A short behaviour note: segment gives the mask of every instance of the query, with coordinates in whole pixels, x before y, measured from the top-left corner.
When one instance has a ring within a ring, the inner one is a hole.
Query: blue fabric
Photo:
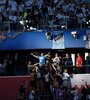
[[[44,65],[45,64],[46,56],[40,56],[36,57],[38,58],[41,65]]]
[[[19,33],[13,33],[8,35],[12,37],[9,37],[6,39],[2,41],[0,41],[0,50],[21,50],[36,49],[56,49],[54,48],[53,47],[53,41],[51,41],[47,40],[45,34],[46,32],[44,31],[40,32],[37,31],[33,32],[24,32],[18,35],[17,34]],[[76,40],[76,39],[72,37],[71,32],[72,31],[74,30],[65,30],[63,31],[64,33],[64,41],[63,46],[56,48],[58,49],[62,49],[62,47],[69,48],[85,48],[85,41],[83,41],[83,36],[85,32],[85,30],[78,30],[78,32],[80,36],[80,38]],[[56,34],[60,32],[61,31],[50,31],[54,34]],[[13,36],[17,35],[16,36],[16,37]]]

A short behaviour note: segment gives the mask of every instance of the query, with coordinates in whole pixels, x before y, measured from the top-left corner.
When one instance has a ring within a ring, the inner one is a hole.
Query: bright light
[[[33,30],[33,27],[30,27],[30,30]]]
[[[36,30],[36,28],[33,28],[33,30]]]
[[[86,24],[89,24],[89,22],[86,22]]]
[[[28,21],[29,20],[25,20],[26,24]]]
[[[77,31],[75,31],[71,32],[72,35],[76,35],[77,33]]]
[[[74,37],[76,37],[75,33],[73,36]]]
[[[28,31],[30,30],[28,29],[27,29]]]
[[[30,23],[31,23],[30,19],[29,22]]]
[[[34,28],[33,28],[31,25],[30,30],[34,30],[34,31],[38,29]]]
[[[22,20],[23,21],[19,21],[21,25],[24,25],[24,21]]]
[[[64,24],[63,26],[62,24],[61,28],[65,28]]]
[[[29,28],[28,24],[26,27]]]

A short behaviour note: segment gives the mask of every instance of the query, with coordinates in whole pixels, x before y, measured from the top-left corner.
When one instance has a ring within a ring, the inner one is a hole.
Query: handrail
[[[25,20],[21,20],[25,23],[23,24],[19,22],[21,21],[17,21],[16,23],[9,21],[1,22],[0,25],[0,32],[3,31],[10,33],[10,32],[15,31],[15,32],[18,31],[16,32],[21,31],[30,31],[30,27],[34,27],[34,28],[38,29],[47,30],[53,30],[68,29],[83,29],[88,28],[88,25],[85,24],[87,23],[82,21],[80,22],[79,23],[77,17],[76,19],[74,18],[67,18],[60,20],[59,24],[57,21],[56,24],[54,19],[54,22],[49,23],[49,19],[47,22],[43,22],[46,24],[39,23],[42,25],[38,25],[35,27],[35,26],[32,22],[32,21],[28,19],[27,21],[30,21],[30,24],[29,22],[25,22]],[[29,30],[25,28],[28,27],[29,27]],[[13,27],[12,23],[13,25],[14,23],[14,29]]]

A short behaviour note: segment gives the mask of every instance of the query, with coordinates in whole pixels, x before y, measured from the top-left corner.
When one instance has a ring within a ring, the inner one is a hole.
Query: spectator
[[[11,29],[12,31],[15,30],[16,32],[17,26],[17,14],[16,16],[14,12],[13,14],[9,16],[10,24]]]
[[[87,56],[85,62],[85,71],[86,73],[90,73],[90,60],[89,56]]]
[[[79,100],[80,99],[78,91],[76,88],[71,88],[73,89],[69,92],[72,94],[73,98],[71,99],[75,100]]]
[[[55,66],[58,66],[60,62],[60,59],[57,53],[56,53],[54,58],[52,59]]]
[[[73,65],[73,64],[72,60],[71,55],[67,54],[66,55],[65,65],[68,66]]]
[[[30,90],[29,96],[29,100],[35,100],[35,92],[33,87],[31,87]]]
[[[64,71],[62,75],[63,82],[63,86],[64,86],[68,89],[72,88],[71,87],[70,80],[70,76],[67,71],[69,70],[65,69],[64,70]]]
[[[19,90],[20,94],[20,100],[26,100],[26,92],[25,81],[23,81],[22,85],[21,85]]]
[[[81,56],[78,52],[76,60],[76,65],[77,73],[81,73],[82,71],[82,67],[83,61]]]
[[[42,52],[41,55],[42,56],[37,56],[32,53],[30,54],[33,56],[39,59],[40,65],[41,66],[45,65],[45,60],[48,55],[49,57],[50,51],[48,54],[44,55],[43,54]]]

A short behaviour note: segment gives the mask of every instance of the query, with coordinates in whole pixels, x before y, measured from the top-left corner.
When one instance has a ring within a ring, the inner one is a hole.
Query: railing
[[[78,67],[71,65],[72,66],[67,65],[69,66],[63,66],[61,67],[62,73],[65,68],[67,69],[69,74],[73,74],[71,73],[78,74],[85,74],[89,73],[90,75],[90,65],[82,65],[82,67]],[[24,71],[27,71],[25,69],[23,70],[24,69],[20,70],[22,73],[19,73],[17,69],[17,73],[15,69],[14,68],[14,73],[13,74],[14,76],[21,75],[27,75],[29,73]],[[0,76],[7,76],[7,70],[5,68],[1,68],[0,66]],[[13,69],[9,69],[11,70]],[[26,69],[27,69],[27,68],[26,67]],[[11,72],[12,72],[13,71],[11,71]],[[10,74],[10,73],[9,72],[9,74]],[[12,75],[11,74],[11,76],[12,76]]]
[[[68,69],[68,73],[70,74],[74,73],[75,74],[81,74],[90,73],[90,65],[82,65],[82,68],[81,66],[79,67],[74,66],[70,65],[72,66],[63,66],[62,68],[62,72],[65,68]]]
[[[51,30],[55,31],[53,30],[67,29],[83,29],[84,27],[84,29],[89,27],[89,24],[86,24],[86,22],[81,20],[70,18],[68,19],[63,19],[58,23],[52,22],[54,21],[49,21],[45,20],[44,25],[41,21],[38,26],[38,23],[32,23],[32,21],[30,20],[25,20],[17,21],[16,23],[8,21],[4,22],[1,22],[0,25],[0,33],[4,31],[4,32],[8,32],[9,33],[14,31],[15,32],[22,32],[26,31],[39,30]]]

